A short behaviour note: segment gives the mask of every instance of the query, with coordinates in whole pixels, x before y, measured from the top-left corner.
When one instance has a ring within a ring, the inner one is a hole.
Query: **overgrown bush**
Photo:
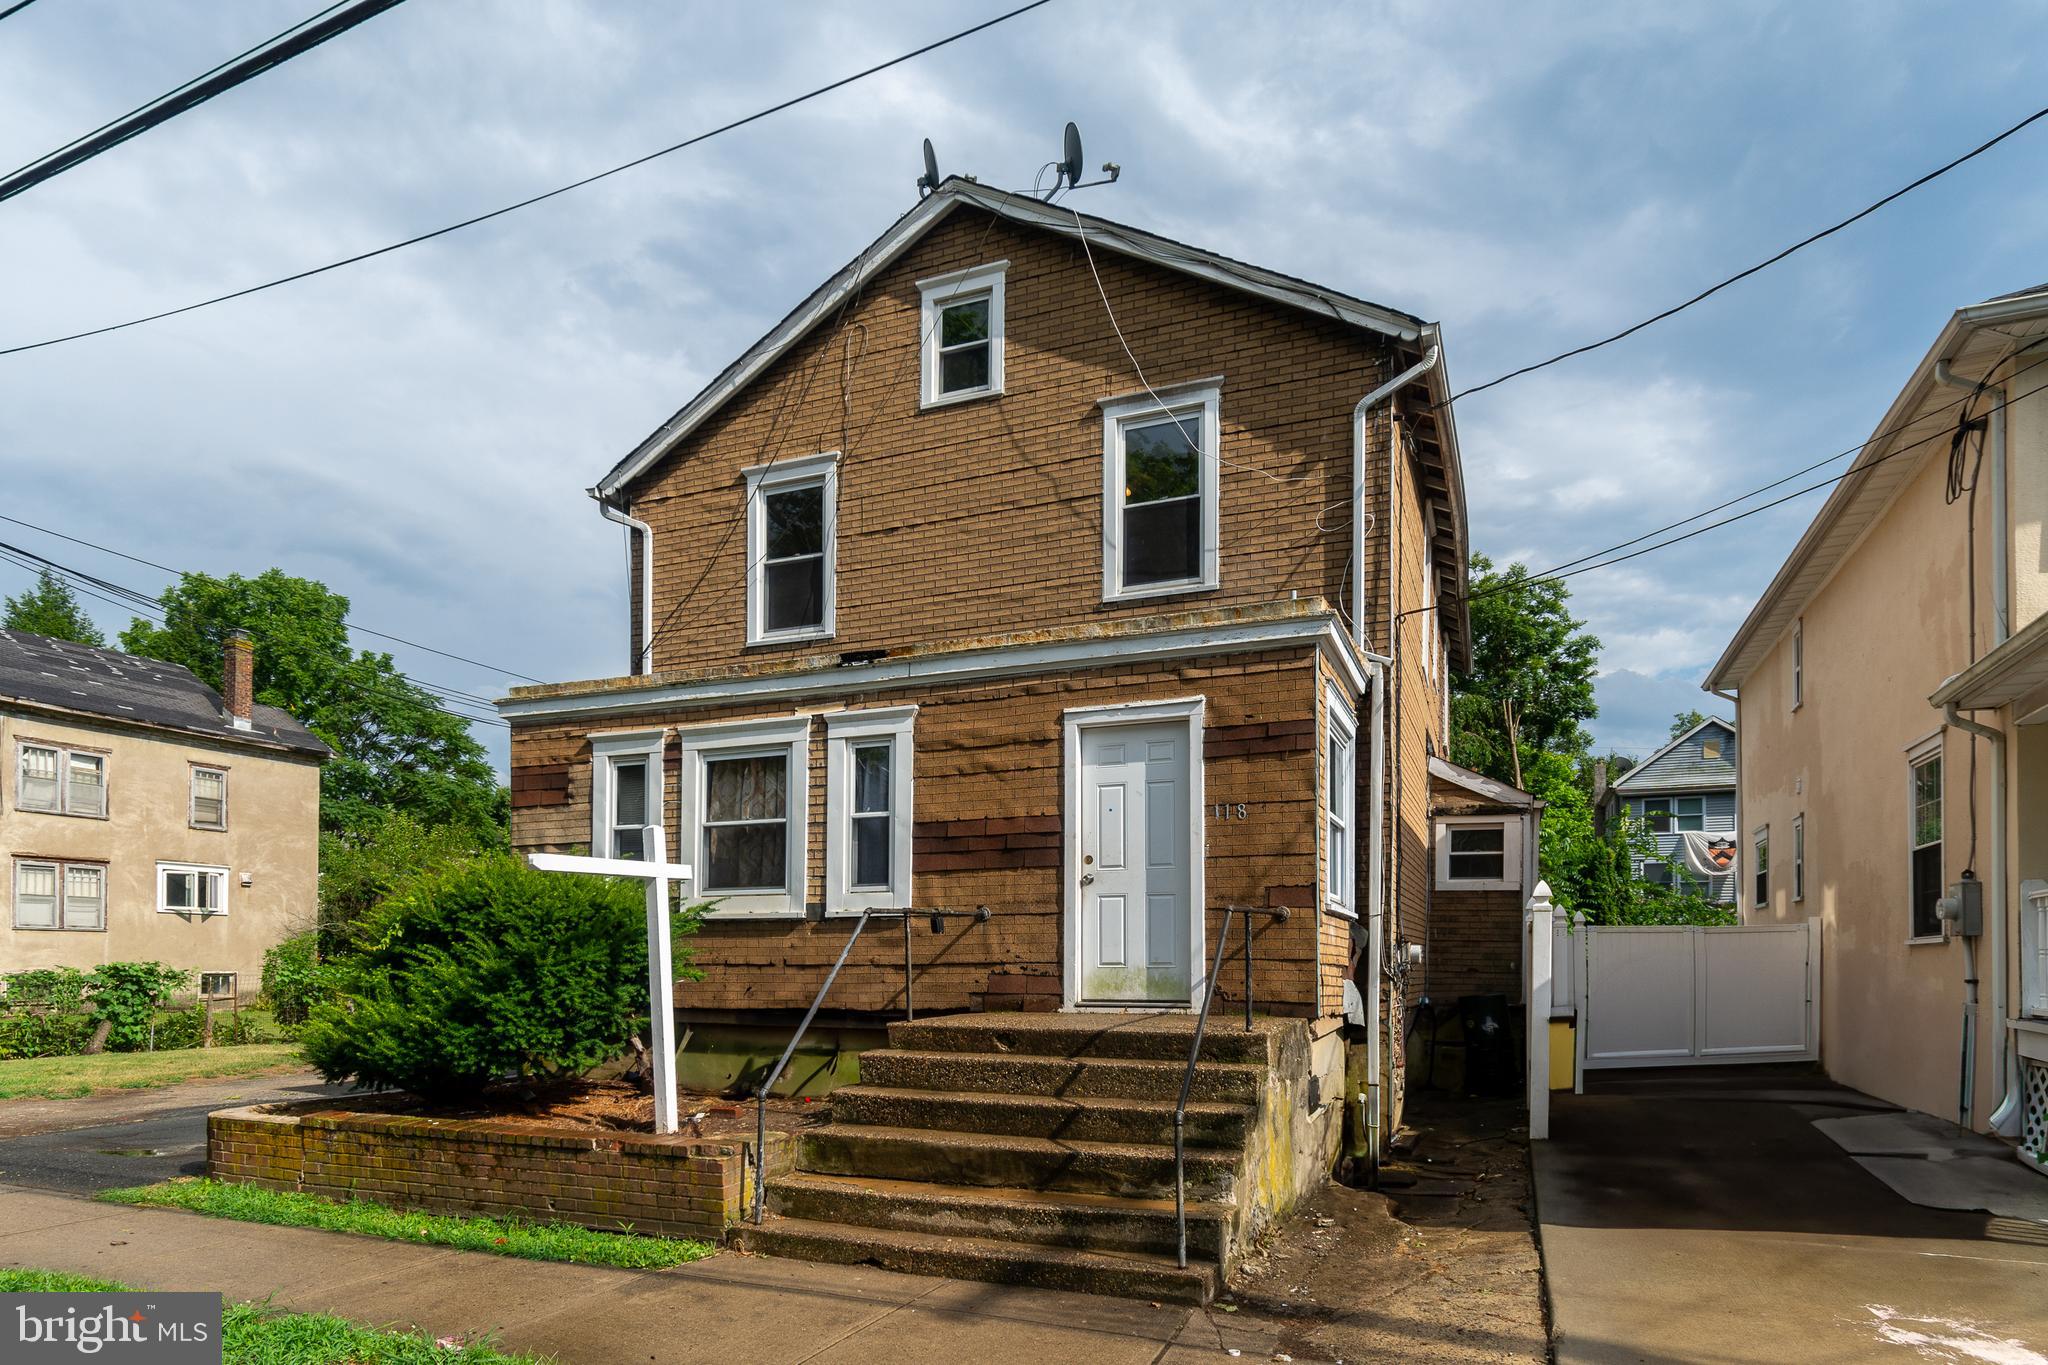
[[[191,985],[193,974],[152,961],[106,963],[85,974],[84,995],[93,1010],[95,1023],[104,1021],[110,1026],[106,1041],[109,1051],[140,1051],[152,1046],[151,1027],[158,1012],[174,993]]]
[[[350,952],[379,903],[405,890],[415,879],[444,872],[458,864],[506,850],[503,831],[464,824],[431,825],[403,812],[367,810],[345,828],[322,831],[320,857],[318,957],[329,960]]]
[[[312,1005],[323,989],[323,977],[317,954],[318,933],[310,931],[287,938],[266,952],[262,972],[262,994],[280,1027],[295,1028],[306,1021]]]
[[[436,1101],[466,1100],[500,1077],[542,1080],[580,1073],[619,1054],[646,1014],[645,892],[639,882],[535,872],[508,854],[468,860],[440,874],[420,878],[373,910],[357,936],[357,951],[330,965],[335,996],[315,1003],[300,1039],[307,1058],[330,1080],[405,1091]],[[692,975],[682,937],[695,929],[700,906],[676,916],[678,977]]]
[[[83,1012],[57,1013],[0,1010],[0,1060],[69,1055],[82,1052],[90,1040],[95,1027],[91,1016]]]

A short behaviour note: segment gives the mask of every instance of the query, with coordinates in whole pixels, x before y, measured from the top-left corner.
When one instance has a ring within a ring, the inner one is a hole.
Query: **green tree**
[[[42,570],[35,586],[19,595],[4,599],[4,611],[0,611],[0,627],[102,648],[106,642],[104,635],[86,613],[68,584],[48,570]]]
[[[1675,713],[1669,731],[1669,739],[1674,740],[1710,719],[1706,714],[1696,709]]]
[[[255,700],[288,711],[337,751],[322,772],[322,825],[331,832],[359,827],[381,810],[403,811],[430,825],[457,824],[480,830],[503,830],[508,801],[467,721],[440,709],[436,697],[398,673],[389,654],[350,650],[346,623],[349,601],[317,582],[271,569],[253,578],[188,574],[162,594],[163,625],[137,619],[121,635],[121,646],[131,653],[181,664],[216,689],[221,685],[223,643],[232,629],[248,630],[255,642]]]
[[[351,951],[376,906],[422,876],[507,848],[503,831],[464,824],[431,825],[406,812],[375,809],[345,829],[325,831],[321,835],[319,905],[319,955],[330,958]]]
[[[1554,753],[1576,759],[1591,742],[1582,724],[1597,714],[1593,681],[1600,644],[1568,610],[1569,590],[1557,581],[1533,578],[1521,563],[1497,572],[1486,555],[1472,556],[1468,607],[1472,630],[1472,667],[1453,692],[1452,758],[1461,765],[1522,787],[1524,765],[1536,753]]]

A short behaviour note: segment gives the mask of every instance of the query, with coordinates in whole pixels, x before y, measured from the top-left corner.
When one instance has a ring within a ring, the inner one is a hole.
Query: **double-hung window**
[[[104,865],[25,859],[15,861],[13,923],[16,929],[98,931],[106,929],[106,870]]]
[[[1805,841],[1803,812],[1794,818],[1792,825],[1792,884],[1791,897],[1794,902],[1803,901],[1805,889]]]
[[[188,812],[188,822],[193,829],[225,830],[227,826],[227,770],[220,768],[194,765],[190,770],[190,786]]]
[[[158,908],[160,913],[207,916],[226,913],[228,868],[176,863],[161,862],[157,864]]]
[[[1909,802],[1910,936],[1918,940],[1941,937],[1944,928],[1937,910],[1943,894],[1943,778],[1941,737],[1936,737],[1909,754]]]
[[[107,815],[106,757],[102,754],[25,741],[17,747],[16,806],[18,810],[99,818]]]
[[[851,711],[826,716],[827,745],[826,850],[828,912],[908,908],[912,897],[913,762],[915,706]]]
[[[1181,387],[1104,403],[1104,600],[1120,600],[1216,588],[1219,582],[1219,489],[1220,391],[1214,387]]]
[[[1641,803],[1640,811],[1644,824],[1653,832],[1690,831],[1702,831],[1704,827],[1704,798],[1696,796],[1682,797],[1646,798]]]
[[[664,734],[660,730],[623,733],[601,733],[592,736],[592,851],[596,856],[635,860],[648,859],[645,830],[649,826],[661,826]]]
[[[679,732],[683,767],[680,791],[683,858],[694,865],[695,895],[718,902],[712,913],[801,913],[806,905],[809,724],[807,716],[684,727]]]
[[[1008,262],[1001,261],[920,280],[921,405],[929,407],[997,394],[1004,390],[1004,283]]]
[[[748,644],[829,637],[834,631],[836,550],[837,451],[798,459],[780,461],[746,470],[748,543]]]
[[[1757,827],[1753,834],[1753,906],[1759,909],[1767,908],[1769,903],[1769,825]]]
[[[1356,721],[1354,712],[1339,693],[1330,688],[1326,695],[1325,810],[1326,901],[1331,911],[1348,916],[1356,916],[1355,892],[1357,855],[1355,810],[1356,794]]]

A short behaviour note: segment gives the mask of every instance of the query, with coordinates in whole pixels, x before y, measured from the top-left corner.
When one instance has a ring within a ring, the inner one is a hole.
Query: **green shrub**
[[[216,1011],[214,1023],[214,1045],[219,1046],[243,1046],[271,1041],[255,1016],[248,1013],[235,1013]]]
[[[165,1013],[158,1016],[144,1046],[155,1051],[171,1051],[200,1047],[203,1040],[203,1007]]]
[[[317,954],[318,933],[313,930],[283,940],[266,952],[262,972],[262,994],[278,1025],[293,1029],[304,1023],[312,1005],[323,989],[323,977]]]
[[[95,1021],[106,1021],[110,1026],[106,1045],[112,1051],[136,1051],[151,1047],[151,1026],[158,1012],[173,993],[191,985],[191,973],[156,962],[119,962],[104,964],[86,974],[83,993],[92,1007]]]
[[[0,1008],[11,1010],[37,1008],[62,1012],[82,1012],[85,1008],[85,973],[78,968],[63,968],[27,970],[8,974],[0,979]]]
[[[330,960],[350,952],[376,907],[421,877],[438,874],[477,857],[506,851],[503,831],[462,824],[429,824],[407,813],[390,810],[363,810],[343,828],[322,830],[320,846],[318,957]]]
[[[94,1032],[94,1021],[86,1013],[14,1012],[0,1012],[0,1060],[72,1055],[83,1052]]]
[[[618,1054],[646,1015],[645,893],[640,882],[535,872],[509,855],[468,860],[441,874],[414,880],[406,891],[381,903],[362,927],[356,952],[330,966],[336,996],[315,1003],[300,1040],[308,1060],[331,1081],[349,1081],[376,1089],[402,1089],[432,1100],[467,1100],[499,1078],[548,1079],[586,1070]],[[678,938],[695,929],[698,906],[678,915]],[[687,963],[687,950],[678,944],[677,963]]]

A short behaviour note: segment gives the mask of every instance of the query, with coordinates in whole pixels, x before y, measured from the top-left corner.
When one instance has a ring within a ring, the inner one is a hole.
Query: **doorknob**
[[[1091,872],[1080,875],[1080,885],[1090,885],[1095,881],[1095,875]]]

